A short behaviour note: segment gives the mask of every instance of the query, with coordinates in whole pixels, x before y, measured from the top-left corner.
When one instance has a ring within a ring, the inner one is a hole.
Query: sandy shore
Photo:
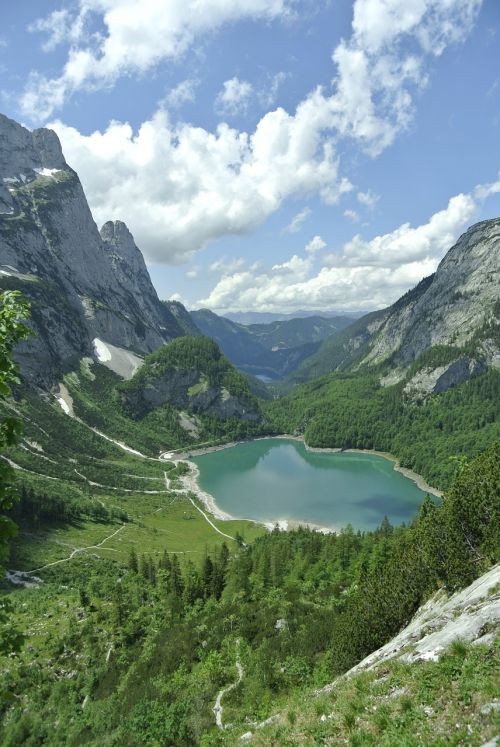
[[[230,520],[235,520],[236,518],[220,509],[217,505],[213,496],[207,492],[202,490],[199,484],[199,469],[195,463],[188,461],[189,468],[190,472],[178,478],[181,483],[184,490],[189,491],[195,494],[205,507],[209,513],[217,519],[225,521]]]
[[[195,449],[191,449],[185,453],[175,454],[175,462],[183,461],[188,463],[190,472],[180,478],[184,489],[194,493],[212,516],[222,521],[235,520],[244,520],[265,526],[271,531],[277,526],[283,531],[291,530],[301,527],[306,527],[325,534],[339,532],[338,528],[330,526],[323,526],[304,521],[284,519],[278,519],[273,522],[265,522],[243,517],[235,517],[225,512],[217,506],[215,499],[212,495],[200,488],[199,481],[199,469],[189,458],[199,456],[229,448],[249,441],[238,441]],[[303,437],[289,434],[284,434],[275,436],[263,436],[252,440],[276,439],[293,440],[304,443],[306,450],[315,453],[358,453],[379,456],[392,462],[395,470],[414,482],[423,491],[438,497],[442,497],[442,492],[427,484],[424,478],[411,470],[401,467],[397,458],[392,454],[375,450],[328,448],[321,448],[311,447],[306,444]],[[174,453],[170,453],[166,459],[174,457]]]

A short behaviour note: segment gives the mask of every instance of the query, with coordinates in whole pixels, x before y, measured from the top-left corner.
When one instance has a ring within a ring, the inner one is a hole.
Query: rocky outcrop
[[[492,320],[496,303],[500,296],[500,218],[474,224],[448,252],[424,287],[419,287],[392,306],[385,321],[370,343],[370,349],[361,364],[379,364],[392,357],[395,363],[406,365],[417,359],[426,349],[440,344],[453,345],[459,348],[469,341],[480,330]]]
[[[468,588],[449,596],[442,590],[438,592],[421,607],[409,625],[388,643],[368,656],[348,672],[346,676],[371,668],[394,657],[399,657],[402,661],[411,662],[422,660],[438,660],[443,651],[455,640],[491,644],[500,627],[500,567],[498,564],[472,583]]]
[[[482,373],[486,370],[487,366],[485,360],[478,360],[465,356],[461,356],[456,360],[446,365],[433,368],[426,367],[413,376],[407,383],[404,388],[404,392],[414,397],[424,396],[428,394],[443,392],[468,380]]]
[[[24,379],[43,387],[51,386],[65,370],[72,368],[82,356],[93,355],[93,339],[97,338],[140,355],[149,353],[165,342],[183,333],[176,319],[159,300],[150,280],[144,260],[125,224],[119,221],[105,223],[100,234],[93,219],[77,174],[66,164],[56,133],[46,129],[31,131],[0,114],[0,288],[19,288],[32,303],[32,324],[37,334],[15,351]]]
[[[162,376],[148,382],[144,388],[133,390],[127,397],[133,412],[143,415],[167,403],[176,409],[190,411],[198,414],[202,413],[219,419],[234,418],[252,422],[261,420],[260,412],[239,398],[230,394],[227,389],[222,386],[211,386],[202,370],[195,369],[185,369],[181,368],[173,371],[169,370]]]
[[[256,399],[251,393],[245,377],[236,371],[211,339],[201,336],[179,338],[146,358],[142,366],[128,383],[119,386],[126,410],[135,418],[141,418],[162,405],[167,405],[175,410],[207,415],[222,420],[233,418],[249,422],[259,422],[263,419]]]
[[[377,366],[382,368],[381,383],[386,386],[404,378],[409,368],[423,353],[437,346],[448,346],[456,348],[456,365],[430,369],[411,385],[426,391],[441,391],[481,372],[481,367],[500,366],[499,327],[500,323],[500,217],[476,224],[463,234],[442,260],[435,274],[425,278],[390,307],[367,315],[325,340],[316,354],[307,359],[293,376],[294,380],[301,381],[336,370],[356,370]],[[471,365],[465,361],[466,357],[477,362]]]

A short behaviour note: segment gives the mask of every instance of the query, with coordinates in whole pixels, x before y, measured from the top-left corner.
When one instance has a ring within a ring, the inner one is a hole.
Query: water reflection
[[[193,458],[200,468],[200,480],[202,488],[212,494],[222,509],[235,516],[269,522],[284,519],[309,522],[338,528],[351,523],[355,529],[367,530],[377,527],[386,514],[394,525],[412,519],[425,495],[413,482],[394,470],[391,461],[371,454],[345,453],[320,453],[307,451],[301,442],[283,439],[262,439],[245,443],[232,448]]]

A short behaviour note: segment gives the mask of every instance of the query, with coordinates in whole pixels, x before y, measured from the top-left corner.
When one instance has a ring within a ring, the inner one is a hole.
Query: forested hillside
[[[223,545],[198,559],[180,561],[175,553],[144,554],[131,547],[126,562],[85,556],[39,571],[44,587],[12,594],[12,625],[30,636],[16,656],[2,658],[2,744],[11,745],[26,743],[80,744],[85,742],[127,745],[234,745],[252,722],[261,721],[299,697],[301,709],[308,688],[324,685],[395,634],[440,584],[454,590],[465,586],[498,559],[500,518],[499,514],[500,448],[498,443],[483,456],[461,467],[441,506],[427,500],[411,527],[392,528],[386,521],[377,532],[361,534],[347,528],[338,535],[323,535],[306,530],[286,533],[276,531],[234,551]],[[444,687],[460,676],[460,689],[450,697],[457,704],[488,697],[492,691],[495,665],[494,650],[472,659],[457,649],[438,672]],[[234,662],[239,661],[243,678],[224,700],[224,730],[217,730],[212,710],[219,690],[234,681]],[[357,717],[365,711],[362,689],[347,715],[344,702],[339,701],[340,728],[355,734]],[[457,729],[468,729],[474,744],[490,727],[493,711],[480,720],[458,714]],[[375,718],[371,744],[383,743],[392,719]],[[428,701],[419,693],[404,707],[409,719]],[[399,674],[400,687],[412,684],[413,669],[408,668]],[[168,551],[171,540],[165,535],[163,549]],[[470,677],[461,677],[466,660]],[[298,712],[289,711],[292,727]]]
[[[316,447],[374,449],[391,453],[399,459],[401,465],[422,474],[430,484],[442,488],[447,486],[455,468],[452,458],[479,454],[500,436],[500,370],[492,369],[479,376],[441,393],[432,394],[416,399],[405,388],[419,364],[410,370],[408,377],[394,386],[382,387],[377,373],[365,374],[357,373],[331,374],[296,387],[285,397],[265,404],[265,412],[275,430],[279,432],[302,433],[308,445]],[[428,352],[420,364],[425,365],[432,355]]]

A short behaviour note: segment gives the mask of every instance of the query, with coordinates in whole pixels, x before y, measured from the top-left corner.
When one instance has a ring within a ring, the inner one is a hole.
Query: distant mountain
[[[91,214],[78,175],[66,164],[56,133],[47,129],[29,130],[0,114],[0,289],[20,289],[32,304],[32,324],[37,334],[20,345],[16,353],[24,379],[46,388],[59,380],[63,372],[72,369],[81,358],[94,356],[95,338],[141,356],[151,352],[164,343],[184,333],[175,316],[159,300],[149,277],[144,260],[125,224],[119,221],[106,223],[99,232]]]
[[[343,329],[352,323],[352,318],[343,316],[328,318],[317,316],[295,318],[282,321],[276,321],[265,324],[250,324],[246,328],[252,336],[268,349],[274,350],[294,347],[313,342],[320,342],[332,334]]]
[[[229,360],[242,371],[250,374],[264,377],[270,380],[281,378],[297,368],[302,361],[317,350],[319,342],[313,341],[282,347],[274,350],[259,340],[258,335],[250,328],[219,316],[207,309],[189,312],[193,321],[201,333],[215,340]],[[260,329],[259,333],[266,338],[266,333]],[[274,331],[270,330],[268,334],[273,335]],[[267,325],[259,325],[260,328]]]
[[[268,324],[277,321],[284,321],[293,319],[320,316],[321,318],[346,317],[351,320],[362,316],[363,312],[359,312],[355,311],[351,312],[339,311],[335,310],[325,311],[297,310],[296,312],[288,313],[258,312],[248,311],[250,312],[224,312],[224,318],[244,325],[261,324]]]
[[[500,218],[476,223],[463,234],[442,260],[435,274],[426,278],[387,309],[368,314],[324,341],[318,351],[293,374],[293,380],[301,381],[336,370],[355,370],[377,366],[385,376],[382,381],[388,384],[405,378],[411,369],[417,377],[408,382],[408,389],[439,391],[480,373],[490,366],[500,366]]]

